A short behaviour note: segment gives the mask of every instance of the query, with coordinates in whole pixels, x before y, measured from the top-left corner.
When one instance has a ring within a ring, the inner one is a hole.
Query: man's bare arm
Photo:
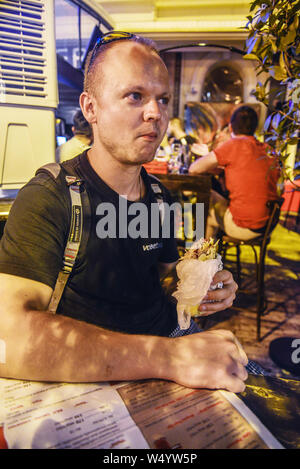
[[[81,382],[132,379],[146,378],[153,366],[152,355],[157,338],[148,339],[142,336],[132,336],[129,344],[128,335],[104,330],[96,326],[61,315],[55,315],[46,311],[51,297],[52,289],[46,285],[31,280],[4,274],[0,274],[0,295],[2,299],[0,307],[0,338],[6,347],[5,363],[0,363],[0,376],[21,379],[74,382]]]
[[[212,150],[211,152],[199,158],[189,166],[189,173],[192,174],[198,174],[208,172],[218,166],[218,161],[214,152]]]
[[[0,292],[2,300],[0,308],[0,338],[6,346],[5,358],[0,365],[0,376],[12,378],[45,381],[85,382],[146,379],[148,378],[167,379],[191,387],[223,388],[237,393],[244,390],[244,380],[248,377],[245,368],[247,358],[244,352],[237,347],[232,333],[228,331],[211,331],[175,339],[162,337],[125,334],[104,330],[96,326],[61,315],[52,315],[46,311],[51,295],[51,287],[26,279],[0,273]]]

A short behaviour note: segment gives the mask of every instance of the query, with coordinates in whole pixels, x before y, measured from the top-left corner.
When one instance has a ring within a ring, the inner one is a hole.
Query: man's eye
[[[166,105],[168,105],[169,101],[169,97],[164,97],[160,98],[160,100],[161,104]]]
[[[141,100],[141,93],[137,92],[134,92],[130,93],[129,97],[134,101],[138,101]]]

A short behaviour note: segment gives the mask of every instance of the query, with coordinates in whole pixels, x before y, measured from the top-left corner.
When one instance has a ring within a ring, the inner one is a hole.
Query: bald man
[[[151,233],[143,237],[124,236],[124,224],[120,217],[120,204],[125,203],[128,210],[128,226],[134,219],[132,210],[141,204],[150,218],[152,205],[158,203],[151,185],[152,179],[141,165],[152,160],[168,126],[169,79],[167,69],[151,41],[126,33],[117,36],[112,31],[99,40],[89,57],[85,73],[84,90],[80,97],[81,110],[93,129],[93,147],[72,160],[73,169],[83,181],[91,203],[91,227],[87,247],[76,263],[55,315],[49,314],[48,308],[62,260],[70,221],[70,201],[59,174],[56,181],[44,173],[36,175],[20,192],[7,222],[0,250],[0,289],[1,293],[0,318],[1,338],[6,348],[5,358],[0,365],[0,376],[22,379],[73,382],[86,382],[156,378],[171,380],[189,387],[221,388],[236,392],[244,391],[245,386],[247,357],[231,332],[222,330],[187,334],[179,337],[176,306],[168,301],[160,284],[160,276],[170,271],[176,264],[178,257],[174,236],[152,238]],[[230,272],[222,271],[215,275],[214,282],[223,282],[224,288],[209,293],[209,299],[215,301],[198,307],[203,314],[211,314],[231,306],[237,287]],[[111,228],[107,237],[103,236],[102,214],[112,207],[116,212],[106,221]],[[157,188],[164,196],[166,203],[172,201],[167,191],[156,181]]]

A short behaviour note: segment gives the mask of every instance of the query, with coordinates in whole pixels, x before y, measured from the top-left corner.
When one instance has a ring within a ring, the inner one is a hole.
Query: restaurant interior
[[[175,199],[204,203],[204,217],[207,218],[212,175],[190,176],[188,172],[189,165],[199,157],[191,151],[191,141],[206,145],[209,152],[231,137],[228,126],[232,112],[240,106],[246,104],[254,108],[258,116],[257,139],[263,142],[267,118],[277,109],[279,92],[281,103],[285,98],[286,86],[265,71],[258,76],[257,61],[244,59],[247,52],[246,42],[249,34],[246,25],[251,2],[244,0],[35,0],[22,1],[5,0],[0,5],[0,230],[1,237],[11,207],[19,190],[33,175],[37,168],[47,163],[57,161],[56,148],[71,139],[74,113],[79,110],[79,97],[83,89],[83,74],[88,52],[92,49],[98,37],[111,30],[132,32],[154,40],[168,69],[170,78],[171,96],[169,107],[170,123],[166,134],[152,162],[145,165],[146,170],[160,179],[171,192]],[[228,329],[234,332],[250,359],[260,364],[271,377],[300,381],[300,362],[288,369],[270,352],[273,342],[282,337],[300,339],[300,203],[299,144],[293,143],[284,162],[287,174],[278,187],[280,205],[268,234],[260,236],[256,243],[239,243],[231,239],[221,242],[224,266],[232,272],[239,286],[234,304],[228,309],[206,318],[197,318],[197,322],[204,330]],[[18,30],[40,39],[24,52],[17,42]],[[258,100],[254,93],[258,83],[268,79],[269,100],[266,104]],[[18,8],[32,8],[28,24],[18,24]],[[178,233],[178,248],[181,255],[185,252],[188,235],[180,229]],[[164,289],[171,295],[175,287],[175,276],[170,274],[164,280]],[[23,66],[19,68],[12,60],[22,61]],[[214,178],[224,183],[221,172]]]

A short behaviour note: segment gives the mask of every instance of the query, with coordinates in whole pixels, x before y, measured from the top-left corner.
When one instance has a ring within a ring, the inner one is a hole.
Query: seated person
[[[184,125],[181,119],[175,117],[170,120],[166,133],[168,137],[170,143],[172,143],[172,140],[180,140],[181,143],[185,145],[191,145],[196,142],[196,139],[190,135],[186,133],[184,129]]]
[[[86,120],[81,110],[78,110],[75,114],[73,118],[73,125],[72,127],[73,137],[63,144],[57,147],[56,152],[56,161],[61,162],[65,161],[74,157],[78,155],[91,146],[93,139],[92,134],[92,130],[89,123]]]
[[[151,233],[138,237],[128,235],[132,217],[117,216],[121,200],[129,212],[136,200],[147,212],[146,223],[153,204],[157,205],[151,177],[142,166],[152,160],[168,125],[169,78],[167,68],[151,42],[141,37],[124,34],[119,40],[107,33],[96,45],[89,57],[85,72],[84,91],[80,97],[80,104],[85,117],[92,127],[94,139],[92,147],[63,165],[83,180],[83,188],[89,197],[91,209],[88,241],[79,254],[55,314],[51,314],[49,307],[57,277],[61,269],[70,226],[71,212],[70,195],[62,169],[55,178],[42,171],[20,190],[11,210],[0,245],[0,338],[5,349],[0,360],[0,377],[46,381],[83,382],[112,381],[153,378],[171,380],[188,387],[223,388],[237,393],[245,389],[247,356],[230,331],[217,330],[194,333],[200,329],[181,331],[178,325],[176,304],[168,301],[159,280],[174,268],[178,259],[177,245],[172,232],[167,238]],[[213,283],[223,282],[223,288],[207,292],[207,299],[199,308],[205,316],[232,306],[237,286],[230,272],[223,270],[214,275]],[[109,207],[114,213],[108,221],[119,235],[99,236],[99,224],[108,215],[98,210]],[[155,190],[160,190],[167,203],[170,198],[168,191],[155,179]],[[83,210],[84,224],[87,219]]]
[[[241,106],[233,112],[229,125],[231,133],[230,139],[193,163],[189,169],[189,174],[198,174],[210,171],[219,166],[224,167],[226,184],[229,195],[229,201],[213,190],[211,193],[209,213],[207,223],[206,237],[215,237],[220,227],[227,235],[243,240],[252,239],[260,235],[264,230],[269,214],[266,204],[268,200],[277,200],[277,183],[280,170],[276,167],[275,160],[268,157],[266,153],[266,145],[258,141],[254,136],[258,121],[257,115],[253,108],[246,106]]]
[[[185,105],[184,117],[185,123],[185,127],[188,133],[193,136],[194,140],[190,147],[191,153],[191,159],[192,163],[198,156],[203,156],[216,148],[221,144],[228,140],[230,136],[228,129],[228,125],[218,123],[218,119],[215,111],[209,103],[190,102]],[[228,197],[228,192],[225,185],[223,168],[217,167],[210,171],[213,175],[212,180],[212,189],[226,198]]]
[[[228,130],[228,126],[218,117],[214,108],[209,103],[189,102],[185,105],[184,112],[184,123],[186,132],[189,137],[195,141],[192,142],[191,151],[196,155],[201,156],[207,153],[229,139],[230,136]]]

